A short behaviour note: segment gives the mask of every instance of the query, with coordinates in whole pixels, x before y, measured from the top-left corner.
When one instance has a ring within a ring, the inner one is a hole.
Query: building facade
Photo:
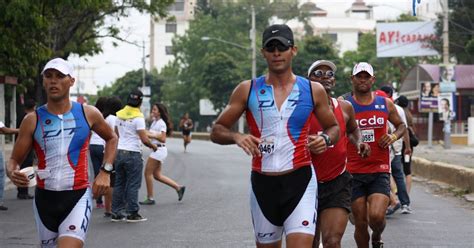
[[[171,61],[174,59],[173,53],[172,40],[176,35],[184,35],[189,26],[189,21],[194,18],[194,11],[196,0],[177,0],[168,8],[169,16],[163,19],[158,19],[152,16],[150,20],[150,70],[155,69],[160,70]]]

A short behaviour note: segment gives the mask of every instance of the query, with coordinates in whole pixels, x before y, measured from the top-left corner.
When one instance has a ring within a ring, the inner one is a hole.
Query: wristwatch
[[[111,174],[113,172],[114,168],[112,164],[108,163],[104,163],[104,165],[103,163],[100,169],[105,172],[109,174]]]
[[[318,136],[324,137],[323,138],[325,141],[327,147],[331,146],[331,140],[329,136],[327,134],[323,133]]]

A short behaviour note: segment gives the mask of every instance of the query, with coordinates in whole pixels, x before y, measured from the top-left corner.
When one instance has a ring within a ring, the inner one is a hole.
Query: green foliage
[[[449,52],[451,57],[455,57],[458,64],[474,64],[474,11],[474,1],[468,0],[449,0],[449,6],[450,10],[449,15]],[[438,16],[438,20],[436,24],[437,35],[442,38],[443,23],[443,16],[442,14]],[[443,54],[442,39],[437,40],[439,41],[434,41],[433,45],[440,54]]]
[[[233,90],[241,78],[241,77],[235,69],[238,61],[235,61],[232,57],[227,54],[222,52],[207,54],[203,60],[205,62],[202,67],[202,80],[203,86],[207,88],[210,94],[209,97],[210,101],[214,104],[216,111],[219,112],[227,105],[228,99]]]
[[[309,67],[314,61],[323,59],[333,61],[337,65],[338,59],[339,61],[337,51],[332,42],[327,39],[317,36],[306,36],[303,40],[298,42],[298,54],[294,59],[292,65],[293,70],[295,74],[303,76],[307,76],[307,71]]]
[[[25,86],[31,97],[35,90],[32,86],[34,81],[36,85],[37,98],[41,98],[41,81],[39,73],[45,62],[53,57],[67,58],[70,54],[85,55],[93,55],[101,52],[101,45],[99,39],[105,37],[112,37],[118,40],[126,40],[120,36],[116,21],[123,17],[128,16],[130,9],[136,9],[141,12],[146,12],[158,16],[165,16],[167,6],[174,2],[173,0],[154,0],[150,1],[142,0],[105,1],[101,0],[76,1],[70,0],[57,1],[45,0],[31,1],[17,0],[0,0],[0,34],[0,69],[0,73],[19,77],[21,84]]]
[[[212,0],[208,1],[197,1],[196,15],[185,35],[176,37],[173,42],[173,52],[175,56],[175,60],[162,70],[159,77],[165,81],[162,90],[163,99],[168,105],[175,122],[183,112],[189,112],[192,119],[199,120],[203,118],[199,114],[199,99],[209,98],[219,112],[225,106],[232,89],[240,82],[251,77],[251,51],[241,47],[250,47],[249,31],[251,27],[251,5],[253,5],[256,13],[256,45],[258,49],[261,45],[261,35],[271,16],[276,15],[283,17],[293,17],[298,15],[296,11],[297,1],[287,1],[283,4],[270,4],[269,0],[241,1],[231,1]],[[257,51],[257,75],[264,72],[266,64]],[[203,42],[202,37],[211,37],[212,39]]]
[[[138,70],[132,71],[127,72],[124,76],[116,80],[115,83],[110,86],[106,86],[98,91],[98,96],[117,96],[125,103],[129,93],[134,89],[138,88],[142,86],[142,69]],[[151,89],[152,97],[149,102],[153,103],[159,101],[161,96],[161,87],[164,80],[161,80],[156,72],[152,73],[146,73],[145,80],[146,86],[149,86]]]

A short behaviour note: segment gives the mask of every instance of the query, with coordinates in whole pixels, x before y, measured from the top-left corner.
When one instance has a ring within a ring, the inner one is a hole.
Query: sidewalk
[[[432,146],[431,148],[426,144],[421,144],[414,148],[413,156],[423,158],[431,161],[435,161],[447,163],[466,167],[470,168],[474,168],[474,146],[470,146],[452,145],[452,149],[444,149],[442,145],[437,144]]]

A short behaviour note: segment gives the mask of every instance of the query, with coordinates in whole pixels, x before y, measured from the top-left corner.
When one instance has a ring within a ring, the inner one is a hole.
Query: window
[[[175,3],[170,6],[169,5],[168,11],[184,11],[184,7],[185,1],[183,0],[176,0]]]
[[[325,38],[333,42],[337,42],[337,33],[324,33],[326,34],[321,35]]]
[[[165,30],[166,33],[176,33],[177,31],[177,24],[175,23],[166,23]]]
[[[165,46],[165,54],[168,55],[173,55],[173,51],[172,46]]]

